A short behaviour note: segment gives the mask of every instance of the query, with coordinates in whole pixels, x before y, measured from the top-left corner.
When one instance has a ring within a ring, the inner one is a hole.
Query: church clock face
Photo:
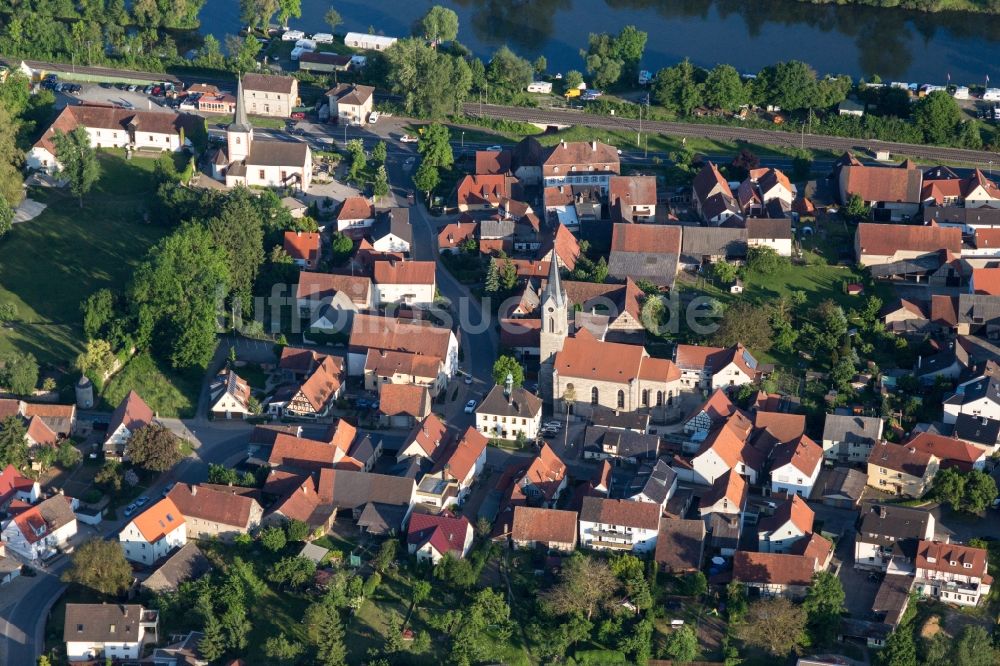
[[[552,308],[551,305],[548,309],[548,311],[550,314],[554,312],[554,308]]]

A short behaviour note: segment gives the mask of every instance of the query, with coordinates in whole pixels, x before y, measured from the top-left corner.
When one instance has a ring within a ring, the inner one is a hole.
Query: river
[[[702,67],[726,62],[749,74],[772,62],[795,59],[810,63],[819,73],[842,73],[857,77],[878,74],[882,79],[944,84],[949,73],[954,83],[982,83],[987,75],[1000,85],[1000,16],[957,13],[923,13],[858,6],[818,5],[786,0],[426,0],[335,0],[333,4],[345,21],[337,31],[370,31],[400,37],[410,34],[410,25],[435,3],[455,9],[460,21],[459,40],[483,59],[504,43],[526,58],[545,55],[551,72],[584,69],[579,53],[591,32],[614,32],[631,23],[650,34],[641,66],[652,71],[687,57]],[[201,13],[202,30],[222,38],[239,30],[238,0],[208,0]],[[291,27],[310,32],[329,31],[322,18],[331,0],[302,0],[303,17],[290,22]]]

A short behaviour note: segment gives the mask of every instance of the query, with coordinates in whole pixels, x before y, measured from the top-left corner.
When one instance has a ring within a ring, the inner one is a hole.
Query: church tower
[[[248,120],[246,111],[241,77],[238,83],[237,97],[233,122],[226,128],[227,146],[227,152],[230,163],[244,160],[249,154],[251,144],[253,140],[253,129]]]
[[[556,353],[562,350],[564,342],[568,334],[568,303],[566,293],[561,284],[557,259],[553,252],[547,284],[541,298],[540,364],[539,385],[541,396],[544,401],[552,403],[561,396],[553,396],[553,367]]]

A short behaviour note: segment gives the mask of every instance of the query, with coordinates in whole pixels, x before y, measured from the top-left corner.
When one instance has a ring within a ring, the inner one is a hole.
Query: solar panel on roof
[[[746,349],[743,352],[743,357],[744,361],[750,369],[756,370],[757,366],[757,362]]]

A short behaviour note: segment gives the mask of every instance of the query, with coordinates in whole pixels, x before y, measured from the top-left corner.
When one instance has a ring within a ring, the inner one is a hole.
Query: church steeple
[[[553,380],[555,357],[558,352],[562,350],[564,342],[568,335],[569,323],[568,300],[565,290],[562,286],[557,259],[553,251],[547,284],[541,295],[540,301],[541,311],[541,328],[539,341],[540,359],[539,386],[541,398],[552,404],[555,398]]]
[[[566,295],[564,290],[561,285],[561,281],[558,264],[555,252],[553,251],[546,288],[543,294],[542,301],[551,300],[552,305],[556,307],[561,307],[565,305]]]
[[[247,117],[241,77],[238,82],[238,88],[233,122],[226,127],[228,158],[230,162],[239,162],[245,159],[250,153],[250,146],[253,140],[253,129]]]

